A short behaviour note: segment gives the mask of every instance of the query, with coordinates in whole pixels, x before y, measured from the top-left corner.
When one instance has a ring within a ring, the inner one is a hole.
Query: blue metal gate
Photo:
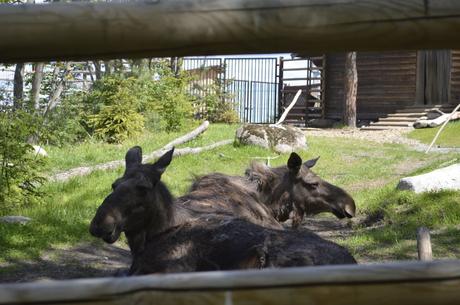
[[[192,94],[206,94],[206,89],[214,85],[218,84],[223,87],[227,101],[231,103],[239,115],[241,122],[250,123],[274,123],[278,115],[278,58],[258,58],[184,58],[182,68],[187,71],[191,71],[200,79],[196,82],[201,88],[200,93],[192,88],[190,89]]]

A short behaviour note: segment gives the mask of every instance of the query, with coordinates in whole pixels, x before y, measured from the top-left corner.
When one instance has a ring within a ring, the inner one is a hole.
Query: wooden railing
[[[171,56],[285,52],[318,53],[352,50],[356,51],[449,48],[460,48],[460,1],[452,0],[433,1],[421,0],[259,0],[248,1],[239,0],[149,0],[123,3],[60,3],[37,5],[30,4],[16,5],[0,4],[0,62],[7,62],[68,59]]]
[[[300,304],[338,304],[369,305],[390,304],[394,305],[425,304],[458,304],[460,299],[460,261],[440,261],[436,262],[403,262],[387,264],[307,267],[223,272],[213,272],[143,276],[126,278],[110,278],[86,279],[19,284],[8,284],[0,285],[0,304],[160,304],[164,305],[175,304]]]

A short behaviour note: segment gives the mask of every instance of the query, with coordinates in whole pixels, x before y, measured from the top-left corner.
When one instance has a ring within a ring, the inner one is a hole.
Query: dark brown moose
[[[303,162],[299,155],[292,153],[286,165],[275,168],[271,168],[261,163],[253,162],[246,171],[246,177],[233,176],[217,173],[209,174],[197,179],[191,187],[191,196],[201,193],[225,197],[225,208],[231,209],[234,214],[261,225],[275,227],[274,220],[281,222],[287,220],[291,215],[293,227],[298,227],[301,223],[305,214],[314,215],[323,212],[332,212],[337,218],[354,217],[355,213],[355,202],[344,190],[325,181],[310,170],[319,158]],[[207,202],[208,207],[212,209],[211,202]]]
[[[203,211],[198,198],[188,201],[181,198],[175,203],[168,189],[159,179],[172,159],[173,150],[169,151],[153,164],[141,164],[142,157],[140,147],[134,147],[126,154],[126,169],[124,175],[113,183],[111,192],[98,209],[90,227],[91,234],[110,243],[115,242],[124,231],[133,256],[133,261],[129,274],[163,273],[274,267],[300,266],[334,264],[350,264],[357,263],[346,249],[334,243],[325,240],[306,230],[284,230],[265,227],[231,215],[225,208],[212,214],[209,210]],[[211,194],[207,195],[218,203],[227,200]]]

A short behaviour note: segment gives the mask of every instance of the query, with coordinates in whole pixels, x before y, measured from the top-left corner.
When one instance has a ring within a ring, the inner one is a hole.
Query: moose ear
[[[294,152],[292,152],[288,160],[287,165],[288,169],[293,173],[297,174],[299,172],[300,168],[302,165],[302,160],[300,156]]]
[[[153,168],[161,174],[159,175],[163,174],[166,169],[170,163],[172,159],[174,151],[174,147],[169,151],[167,152],[162,156],[153,164]]]
[[[138,165],[142,163],[142,151],[141,147],[137,146],[130,148],[126,154],[125,159],[126,164],[126,168],[129,168],[135,165]]]
[[[309,160],[304,163],[304,167],[305,166],[308,168],[310,168],[314,167],[317,162],[318,161],[320,157],[318,156],[317,158]]]

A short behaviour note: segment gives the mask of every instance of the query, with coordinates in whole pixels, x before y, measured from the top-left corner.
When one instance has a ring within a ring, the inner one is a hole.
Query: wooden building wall
[[[391,52],[358,52],[357,57],[358,82],[357,113],[358,119],[375,119],[384,114],[391,113],[398,109],[414,104],[416,91],[416,75],[417,51],[393,51]],[[342,118],[343,92],[343,86],[344,66],[345,58],[344,54],[328,54],[326,61],[326,89],[325,116],[331,118]],[[460,79],[460,69],[459,71],[459,81]]]
[[[455,105],[460,103],[460,50],[452,50],[452,56],[451,77],[451,84],[450,102]]]

